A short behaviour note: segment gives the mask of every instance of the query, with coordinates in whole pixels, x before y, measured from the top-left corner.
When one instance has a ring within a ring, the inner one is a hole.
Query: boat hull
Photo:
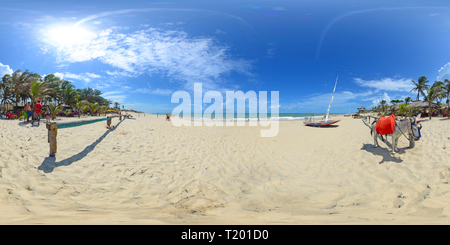
[[[341,120],[334,120],[332,121],[327,121],[311,122],[305,122],[303,123],[309,126],[325,126],[333,124],[338,122]]]

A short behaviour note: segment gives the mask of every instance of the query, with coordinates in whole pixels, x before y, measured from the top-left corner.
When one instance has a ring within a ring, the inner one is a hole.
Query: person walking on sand
[[[27,123],[29,123],[29,119],[31,116],[31,104],[29,101],[28,103],[25,107],[26,115],[27,119]]]
[[[48,104],[46,107],[46,114],[45,112],[46,118],[46,122],[50,122],[50,116],[51,114],[50,109]]]
[[[40,120],[42,112],[42,107],[43,109],[42,103],[41,105],[40,100],[37,100],[37,103],[35,105],[35,116],[33,120],[32,124],[34,124],[34,120],[37,119],[38,119],[38,125],[40,124]]]

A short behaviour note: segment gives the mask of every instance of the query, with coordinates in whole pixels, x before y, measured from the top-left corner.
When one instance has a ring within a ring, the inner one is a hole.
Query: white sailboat
[[[330,101],[326,116],[325,116],[324,120],[318,121],[319,122],[311,121],[307,121],[303,123],[307,125],[310,126],[325,126],[333,124],[338,122],[341,120],[329,120],[329,112],[331,105],[331,104],[333,100],[336,87],[338,79],[338,76],[337,76],[331,99],[331,101]]]

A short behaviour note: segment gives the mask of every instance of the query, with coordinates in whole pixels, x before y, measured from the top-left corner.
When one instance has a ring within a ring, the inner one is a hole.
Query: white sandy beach
[[[0,120],[0,224],[450,224],[450,120],[442,118],[422,119],[422,138],[412,150],[408,148],[409,142],[402,136],[399,141],[399,153],[391,156],[387,145],[379,140],[381,148],[374,148],[369,127],[360,119],[341,117],[337,127],[317,128],[304,126],[303,121],[281,121],[279,134],[272,138],[260,138],[261,127],[216,127],[175,127],[163,117],[135,115],[135,120],[126,119],[119,123],[117,118],[113,118],[114,130],[106,130],[106,121],[58,130],[56,159],[48,157],[47,129],[42,121],[39,127],[21,123],[16,120]]]

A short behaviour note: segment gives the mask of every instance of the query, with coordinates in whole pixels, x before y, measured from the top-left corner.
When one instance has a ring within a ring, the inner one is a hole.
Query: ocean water
[[[231,116],[224,113],[222,117],[223,120],[234,119],[235,121],[246,120],[250,119],[250,121],[267,118],[270,120],[303,120],[307,117],[314,116],[315,119],[320,119],[326,115],[326,113],[278,113],[278,116],[275,117],[275,115],[272,117],[271,113],[267,113],[267,116],[264,117],[263,115],[246,113],[244,114],[235,113]],[[185,118],[199,119],[205,120],[216,119],[215,113],[211,113],[211,117],[205,118],[203,114],[199,113],[191,113],[190,117],[185,114],[182,116]],[[164,116],[168,113],[157,113],[161,116]],[[329,114],[332,115],[343,115],[344,113]]]

